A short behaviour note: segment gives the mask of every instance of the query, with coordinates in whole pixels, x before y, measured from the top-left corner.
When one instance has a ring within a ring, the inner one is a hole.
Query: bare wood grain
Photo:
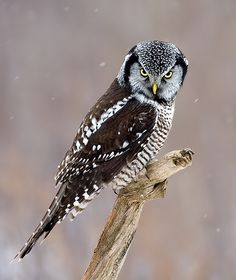
[[[156,159],[150,162],[145,170],[141,171],[135,182],[133,182],[126,188],[120,192],[115,202],[114,206],[99,240],[88,268],[83,277],[82,280],[116,280],[123,264],[129,248],[134,237],[142,210],[145,202],[152,199],[163,198],[165,194],[167,178],[191,165],[193,152],[189,149],[183,150],[173,151],[167,154],[158,160]]]

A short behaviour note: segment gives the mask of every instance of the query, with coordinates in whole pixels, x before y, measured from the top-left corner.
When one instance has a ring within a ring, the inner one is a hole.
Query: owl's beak
[[[156,95],[158,90],[158,86],[156,82],[154,82],[152,86],[153,94]]]

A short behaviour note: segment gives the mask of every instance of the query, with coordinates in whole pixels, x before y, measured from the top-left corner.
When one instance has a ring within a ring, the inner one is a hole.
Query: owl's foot
[[[184,167],[189,164],[192,160],[192,155],[193,157],[194,153],[191,149],[186,148],[188,149],[184,149],[180,151],[181,157],[175,157],[173,160],[174,164],[177,166],[179,165]]]

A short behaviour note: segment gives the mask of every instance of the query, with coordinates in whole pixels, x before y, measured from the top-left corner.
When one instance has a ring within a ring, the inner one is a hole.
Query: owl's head
[[[161,103],[167,103],[173,101],[179,89],[183,83],[188,67],[188,62],[183,54],[174,44],[161,41],[145,41],[139,43],[131,49],[125,58],[118,75],[118,80],[121,86],[128,88],[131,92],[144,95],[146,98],[154,100]]]

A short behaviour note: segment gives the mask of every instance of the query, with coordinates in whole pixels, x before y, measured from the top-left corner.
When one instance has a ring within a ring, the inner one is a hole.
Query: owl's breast
[[[171,128],[174,112],[174,104],[171,106],[156,106],[156,118],[155,123],[149,137],[145,143],[139,143],[143,147],[137,154],[133,161],[128,163],[114,179],[112,182],[112,187],[116,192],[125,187],[134,180],[138,173],[144,168],[145,168],[149,161],[153,159],[158,153],[165,141]]]

